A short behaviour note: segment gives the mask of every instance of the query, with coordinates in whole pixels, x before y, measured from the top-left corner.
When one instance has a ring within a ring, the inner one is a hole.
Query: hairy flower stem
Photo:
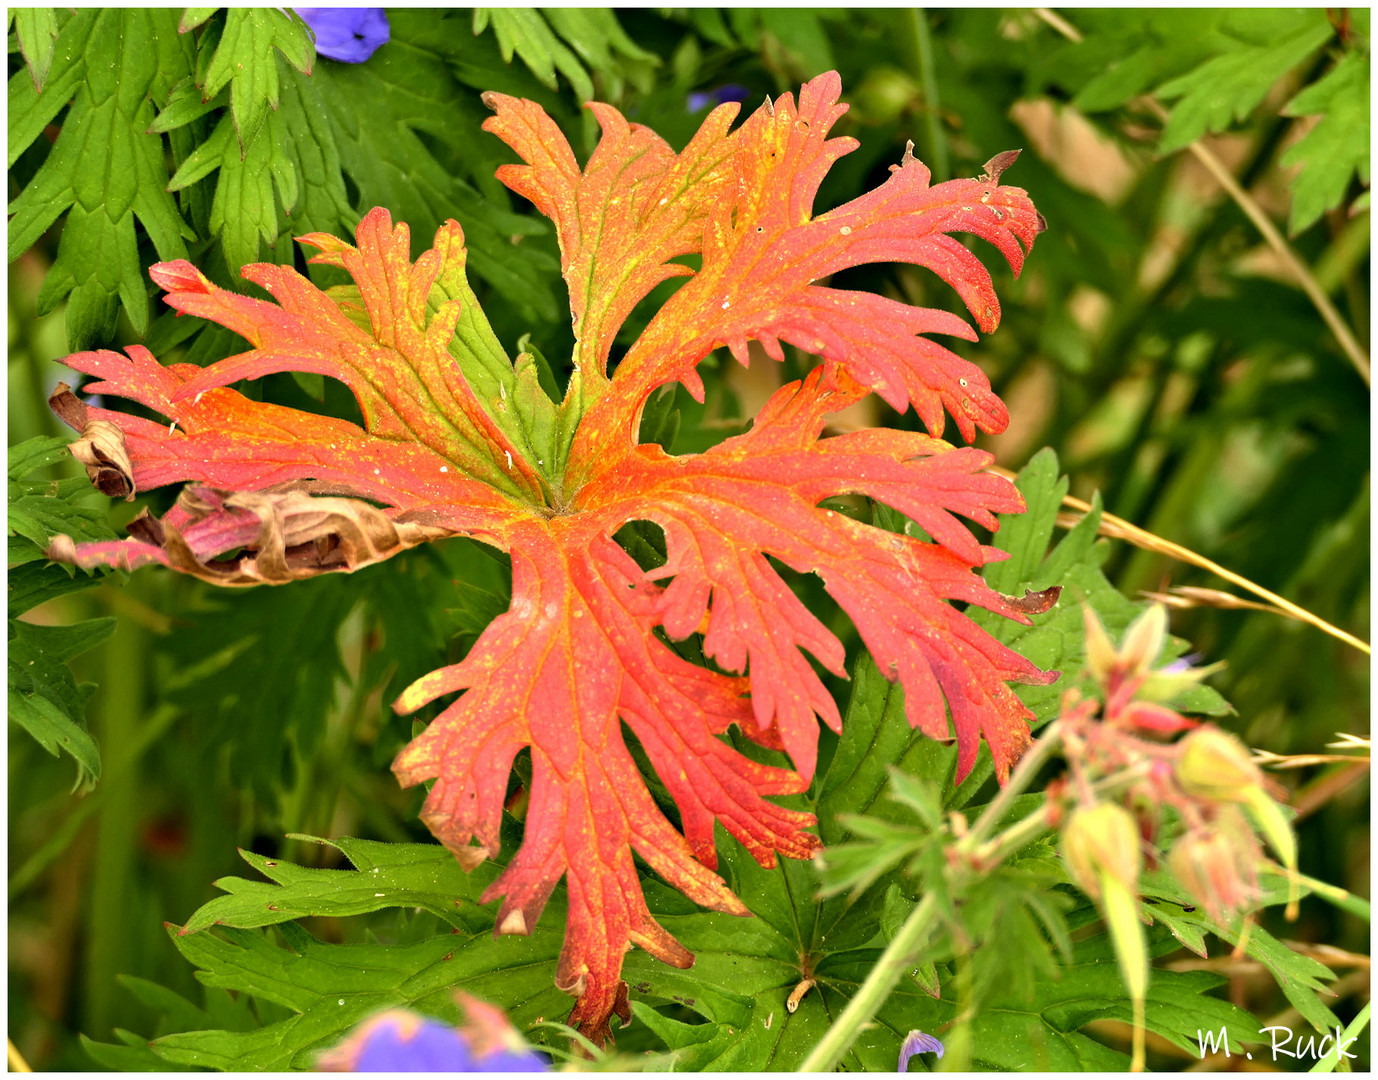
[[[1024,792],[1042,766],[1059,746],[1062,732],[1059,721],[1054,721],[1033,744],[1021,760],[1005,786],[985,809],[967,834],[959,844],[959,851],[970,852],[987,839],[1004,816],[1016,798]]]
[[[797,1070],[803,1072],[826,1072],[835,1069],[852,1044],[863,1025],[871,1020],[897,984],[930,934],[937,912],[937,900],[931,891],[920,902],[901,926],[854,997]]]
[[[931,933],[937,909],[935,895],[929,891],[907,917],[851,1001],[797,1070],[803,1072],[831,1071],[837,1067],[863,1027],[875,1016],[906,970],[913,966],[919,950]],[[1007,809],[1014,797],[1023,790],[1051,755],[1060,734],[1056,721],[1023,759],[1000,796],[989,804],[957,849],[974,857],[954,870],[949,893],[957,897],[977,873],[974,865],[980,865],[982,874],[1050,829],[1046,803],[976,848]],[[1091,789],[1098,796],[1118,792],[1144,776],[1150,765],[1143,762],[1098,781]]]

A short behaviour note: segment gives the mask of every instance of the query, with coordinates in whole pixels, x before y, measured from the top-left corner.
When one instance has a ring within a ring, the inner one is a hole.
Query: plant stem
[[[1363,1008],[1339,1038],[1333,1051],[1318,1061],[1310,1071],[1314,1073],[1327,1073],[1335,1071],[1341,1060],[1340,1053],[1343,1046],[1349,1041],[1357,1038],[1367,1026],[1370,1017],[1371,1007],[1371,1002],[1365,1004]]]
[[[931,930],[938,907],[934,892],[929,891],[907,918],[847,1006],[797,1071],[831,1071],[839,1064],[863,1026],[872,1019],[914,959],[914,955]],[[1050,829],[1045,802],[1036,811],[976,848],[1015,796],[1029,783],[1061,738],[1056,720],[1020,763],[1005,790],[985,809],[970,833],[960,842],[959,850],[975,854],[980,864],[988,869]],[[1143,762],[1098,781],[1091,790],[1098,796],[1117,792],[1146,774],[1150,765]],[[950,882],[952,895],[958,895],[974,872],[968,863],[959,863]],[[1004,799],[1007,791],[1015,793]]]
[[[950,167],[946,142],[942,129],[940,95],[934,68],[932,43],[926,10],[914,8],[909,10],[907,22],[924,100],[923,106],[928,145],[928,162],[934,183],[948,180]]]
[[[1021,760],[1008,782],[982,813],[966,836],[959,842],[958,849],[967,852],[973,850],[987,838],[998,824],[1014,801],[1028,786],[1044,763],[1049,759],[1061,740],[1060,721],[1054,721],[1033,744]]]
[[[901,926],[854,997],[797,1070],[803,1072],[832,1071],[841,1061],[864,1024],[870,1021],[894,988],[930,932],[937,912],[937,902],[933,893],[929,891]]]
[[[1333,905],[1362,919],[1366,922],[1371,922],[1371,907],[1370,903],[1346,890],[1303,874],[1296,874],[1296,880],[1315,894]]]

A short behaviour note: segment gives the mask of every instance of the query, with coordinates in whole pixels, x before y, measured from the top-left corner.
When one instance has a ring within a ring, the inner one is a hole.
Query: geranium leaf
[[[101,774],[100,754],[85,725],[85,701],[90,687],[78,686],[66,662],[93,647],[114,633],[115,619],[101,618],[66,626],[41,626],[18,620],[10,621],[8,649],[8,716],[28,731],[54,757],[65,751],[75,760],[78,770],[74,788],[93,786]]]
[[[135,222],[137,216],[162,259],[184,257],[184,238],[192,235],[167,191],[168,177],[161,137],[147,132],[159,102],[165,100],[173,84],[190,74],[193,60],[190,43],[177,39],[175,10],[85,10],[77,12],[62,25],[54,60],[40,94],[26,70],[10,77],[10,165],[65,105],[71,104],[56,142],[39,171],[10,206],[9,258],[18,258],[67,210],[57,256],[37,300],[42,315],[68,296],[67,329],[70,347],[79,348],[112,336],[120,304],[141,334],[148,326],[147,294],[139,263]]]
[[[66,363],[99,379],[87,391],[133,399],[167,419],[169,426],[56,396],[56,411],[83,436],[99,480],[117,494],[190,481],[167,516],[137,521],[131,541],[53,547],[79,565],[161,563],[223,585],[274,583],[366,566],[419,543],[463,534],[508,553],[512,598],[460,662],[420,677],[394,703],[404,713],[464,690],[394,761],[404,786],[433,780],[421,817],[467,869],[498,853],[513,760],[530,748],[523,841],[480,899],[502,901],[494,920],[499,934],[529,935],[562,880],[569,896],[556,984],[579,998],[570,1020],[598,1039],[629,1006],[620,968],[630,943],[681,969],[694,959],[646,906],[634,853],[692,902],[727,916],[749,914],[717,868],[719,824],[765,869],[818,850],[811,812],[771,800],[806,790],[817,766],[818,719],[838,730],[842,718],[812,664],[844,677],[842,643],[788,586],[776,564],[815,578],[855,625],[885,678],[902,684],[907,724],[936,739],[956,731],[956,779],[971,773],[983,740],[1002,782],[1029,741],[1030,711],[1008,683],[1046,685],[1057,678],[999,642],[949,600],[1023,624],[1056,602],[1057,589],[1005,597],[975,573],[1004,554],[977,541],[961,517],[991,529],[1025,503],[1011,483],[985,471],[991,455],[912,432],[873,429],[824,438],[827,417],[876,390],[938,431],[948,408],[964,434],[1002,428],[1006,414],[977,368],[921,336],[927,332],[973,336],[957,316],[812,284],[851,265],[896,259],[931,268],[954,287],[984,330],[1000,317],[989,272],[951,234],[972,233],[991,242],[1017,271],[1042,222],[1025,192],[999,183],[1015,154],[996,154],[980,178],[929,186],[927,170],[909,154],[879,190],[814,218],[811,205],[829,165],[854,144],[825,137],[842,112],[838,76],[828,73],[729,129],[735,106],[716,110],[681,154],[605,105],[592,106],[604,137],[583,169],[555,126],[534,103],[496,96],[490,126],[528,161],[499,174],[556,221],[575,322],[577,375],[560,410],[542,392],[535,357],[510,361],[467,286],[464,233],[451,221],[413,263],[407,230],[380,208],[362,218],[353,244],[317,232],[302,239],[354,282],[325,292],[287,266],[250,265],[243,273],[276,302],[228,293],[184,261],[152,268],[173,308],[234,330],[250,348],[204,368],[159,365],[146,350],[78,354]],[[749,430],[701,453],[676,456],[637,439],[648,395],[670,381],[698,387],[697,364],[720,343],[743,357],[749,337],[780,358],[782,340],[820,354],[823,366],[772,396]],[[365,426],[249,400],[228,384],[287,370],[341,380],[355,393]],[[690,275],[609,376],[609,347],[632,307],[658,282]],[[866,496],[911,519],[924,536],[890,532],[820,505],[834,496]],[[612,538],[633,521],[662,530],[664,563],[646,542],[640,564]],[[678,828],[655,799],[623,736],[624,724],[678,812]],[[699,633],[711,667],[686,661],[669,643]],[[766,764],[723,736],[733,726],[748,743],[788,754]],[[701,255],[697,274],[673,259]]]
[[[1332,37],[1334,30],[1322,11],[1276,12],[1271,20],[1259,23],[1256,30],[1229,41],[1228,48],[1193,70],[1158,87],[1155,94],[1166,101],[1178,100],[1164,128],[1160,147],[1163,152],[1179,149],[1208,131],[1219,132],[1249,115],[1276,81]]]
[[[242,155],[256,137],[270,110],[279,107],[279,80],[276,51],[303,74],[310,74],[316,57],[311,34],[303,21],[289,9],[229,8],[226,13],[224,29],[206,72],[203,84],[203,97],[212,98],[229,85],[233,121]]]
[[[326,114],[342,168],[357,187],[362,208],[384,205],[419,234],[432,232],[450,216],[464,223],[472,271],[522,311],[527,319],[548,322],[558,318],[558,305],[551,287],[557,266],[545,249],[524,239],[549,231],[541,219],[510,212],[503,189],[492,178],[498,147],[473,138],[483,107],[455,75],[490,43],[475,41],[461,12],[398,8],[389,12],[390,51],[406,59],[393,63],[319,65],[310,78],[312,95]],[[485,91],[495,85],[487,71],[471,75]]]
[[[1348,51],[1328,74],[1292,98],[1283,109],[1284,115],[1300,117],[1318,115],[1322,118],[1278,159],[1283,166],[1303,166],[1292,185],[1293,199],[1289,227],[1293,235],[1306,228],[1327,211],[1341,203],[1355,174],[1365,185],[1369,181],[1370,107],[1369,93],[1371,62],[1367,52]]]

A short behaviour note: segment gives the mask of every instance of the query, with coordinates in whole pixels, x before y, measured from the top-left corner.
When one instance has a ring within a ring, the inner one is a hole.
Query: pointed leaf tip
[[[980,179],[985,182],[993,184],[998,184],[1001,175],[1016,162],[1023,151],[1016,149],[999,153],[990,159],[984,166],[984,171]]]

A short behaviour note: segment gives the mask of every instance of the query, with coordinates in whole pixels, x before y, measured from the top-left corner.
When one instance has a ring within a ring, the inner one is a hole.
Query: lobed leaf
[[[152,268],[172,308],[232,329],[250,348],[204,368],[160,365],[145,349],[78,354],[66,363],[97,378],[88,392],[132,399],[170,421],[161,423],[55,397],[97,477],[120,495],[172,483],[190,483],[163,519],[138,518],[125,542],[54,546],[54,554],[86,566],[161,563],[223,585],[271,583],[362,567],[425,541],[463,534],[507,552],[512,565],[511,605],[485,628],[462,661],[420,677],[395,702],[402,713],[463,690],[393,763],[404,786],[433,780],[421,817],[467,870],[496,855],[513,760],[531,750],[523,842],[479,899],[498,900],[497,934],[529,935],[562,880],[569,900],[555,984],[579,998],[570,1021],[602,1039],[613,1014],[630,1017],[621,965],[630,944],[679,969],[695,958],[650,911],[633,853],[695,904],[730,916],[750,913],[718,872],[717,823],[764,868],[817,851],[813,814],[771,800],[806,790],[818,760],[818,717],[837,730],[841,717],[811,663],[844,676],[842,644],[793,593],[770,560],[818,578],[904,693],[908,724],[935,738],[956,730],[958,781],[972,771],[983,739],[1002,781],[1029,741],[1030,712],[1007,683],[1048,684],[1057,678],[1001,644],[950,600],[1025,624],[1055,603],[1057,589],[1007,598],[975,573],[1005,554],[976,540],[960,517],[990,529],[1025,505],[1009,481],[984,473],[990,455],[939,441],[945,406],[968,438],[1007,419],[980,370],[922,337],[927,331],[971,336],[957,317],[813,284],[845,267],[895,259],[929,267],[953,285],[985,331],[1000,317],[989,273],[951,234],[966,231],[992,242],[1017,272],[1042,222],[1024,192],[999,184],[1015,154],[996,155],[980,178],[930,186],[927,170],[909,154],[880,189],[815,218],[812,204],[828,167],[855,142],[826,136],[843,112],[837,75],[828,73],[729,129],[735,105],[716,110],[681,154],[602,104],[591,106],[604,134],[585,168],[538,105],[497,95],[489,125],[528,161],[499,174],[556,222],[575,325],[577,375],[559,412],[540,389],[534,357],[511,361],[478,309],[467,281],[463,231],[451,220],[413,263],[408,230],[379,208],[362,218],[353,245],[318,232],[302,239],[354,282],[323,292],[288,266],[249,265],[244,271],[274,302],[230,294],[184,261]],[[637,438],[648,395],[671,380],[699,387],[695,365],[721,343],[743,358],[750,337],[779,359],[783,340],[821,355],[823,367],[774,395],[748,432],[701,453],[675,457]],[[341,380],[355,393],[365,426],[253,401],[228,384],[286,370]],[[824,439],[826,417],[873,391],[917,410],[934,435],[873,429]],[[662,280],[691,273],[673,259],[689,253],[703,260],[609,376],[610,343],[635,303]],[[912,518],[931,540],[895,534],[819,505],[838,495],[866,495]],[[656,523],[666,536],[664,565],[639,565],[612,537],[634,521]],[[653,797],[622,734],[626,726],[678,812],[677,826]],[[734,726],[745,741],[789,755],[793,768],[763,763],[723,736]],[[712,668],[689,663],[668,642],[699,633]]]
[[[1342,202],[1355,175],[1365,185],[1369,182],[1370,106],[1370,58],[1366,53],[1348,51],[1324,77],[1292,98],[1283,108],[1285,116],[1321,116],[1320,121],[1279,157],[1283,166],[1302,166],[1292,185],[1293,198],[1289,229],[1295,235]]]
[[[63,107],[71,104],[56,142],[34,178],[10,205],[9,259],[18,258],[66,211],[57,257],[38,297],[39,314],[45,314],[68,296],[68,342],[75,348],[112,336],[119,305],[123,307],[138,332],[148,326],[147,298],[139,261],[134,220],[137,216],[162,259],[184,257],[184,239],[193,236],[167,192],[168,178],[161,137],[147,132],[156,112],[154,102],[165,98],[173,84],[190,73],[193,59],[189,44],[177,40],[176,13],[170,10],[84,10],[75,13],[61,28],[54,61],[40,93],[26,71],[14,74],[9,85],[11,165]]]
[[[271,110],[276,110],[279,103],[279,81],[275,50],[302,74],[310,75],[315,58],[311,33],[299,16],[289,9],[229,8],[218,44],[206,70],[202,86],[204,99],[214,98],[227,85],[230,89],[233,122],[242,155],[254,140]],[[179,29],[187,33],[195,24],[194,18],[190,25],[184,23]]]

